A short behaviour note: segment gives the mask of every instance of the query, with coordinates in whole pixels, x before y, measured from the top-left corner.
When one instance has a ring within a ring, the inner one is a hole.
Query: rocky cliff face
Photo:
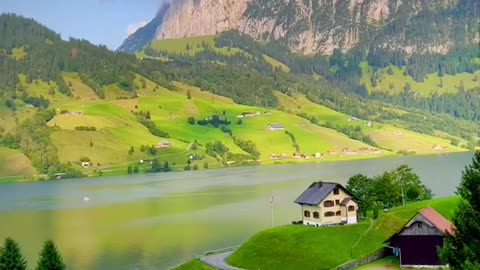
[[[133,53],[141,50],[144,46],[150,42],[155,39],[156,33],[158,29],[162,23],[166,14],[170,9],[170,5],[171,4],[167,3],[163,5],[158,11],[154,19],[153,19],[145,26],[140,28],[135,32],[128,37],[124,41],[118,49],[118,51]]]
[[[236,29],[259,40],[277,39],[285,43],[294,51],[306,54],[331,54],[337,49],[344,51],[351,51],[357,48],[370,50],[390,50],[408,54],[429,52],[446,53],[453,47],[474,43],[480,41],[477,29],[480,7],[480,1],[476,0],[311,0],[176,0],[166,13],[162,24],[157,28],[155,39],[163,39],[216,34],[227,30]]]

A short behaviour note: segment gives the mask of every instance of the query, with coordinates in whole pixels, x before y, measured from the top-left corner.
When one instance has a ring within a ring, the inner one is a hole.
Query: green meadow
[[[244,244],[227,259],[231,265],[246,269],[331,269],[345,263],[368,255],[383,247],[384,242],[403,227],[405,223],[424,207],[431,206],[447,218],[451,218],[459,197],[452,197],[414,203],[392,209],[375,220],[371,220],[352,225],[325,227],[315,227],[299,225],[288,225],[266,230],[258,233]]]
[[[480,70],[473,74],[469,73],[462,73],[454,75],[447,75],[440,77],[437,73],[429,74],[426,76],[423,82],[417,82],[411,77],[405,74],[405,68],[400,68],[393,66],[381,69],[378,69],[377,74],[378,79],[375,88],[372,84],[371,79],[374,73],[374,69],[365,62],[359,64],[362,71],[361,83],[364,84],[369,92],[385,92],[391,94],[395,94],[402,93],[406,84],[409,83],[412,90],[425,96],[435,93],[439,94],[450,93],[455,93],[460,89],[462,84],[465,90],[469,90],[480,87]],[[392,70],[389,75],[389,69]]]
[[[52,143],[56,146],[60,160],[72,163],[80,169],[80,160],[87,158],[91,161],[92,167],[88,169],[82,169],[87,175],[102,169],[108,175],[124,174],[128,165],[139,165],[139,160],[157,157],[161,163],[168,162],[176,170],[182,170],[191,155],[196,154],[204,158],[193,162],[200,170],[206,162],[209,168],[220,167],[221,161],[206,154],[205,145],[210,142],[221,141],[232,154],[248,154],[235,143],[234,138],[253,141],[260,155],[259,160],[260,164],[269,164],[348,160],[391,156],[400,151],[413,151],[418,154],[431,154],[441,152],[463,151],[451,145],[449,140],[415,133],[389,124],[372,123],[367,127],[367,121],[359,119],[352,121],[352,117],[312,102],[302,95],[289,96],[276,91],[275,95],[280,103],[278,109],[267,109],[259,107],[236,104],[229,98],[223,97],[183,83],[173,82],[174,92],[159,86],[137,74],[134,83],[136,95],[119,88],[115,83],[104,88],[106,99],[99,99],[93,90],[83,83],[77,73],[63,73],[64,80],[72,92],[72,96],[68,97],[60,93],[55,82],[34,81],[28,84],[24,75],[20,75],[20,82],[31,95],[36,96],[44,95],[50,99],[50,107],[56,110],[57,115],[47,123],[53,130],[51,134]],[[376,142],[382,149],[376,152],[374,147],[348,137],[343,133],[321,126],[328,122],[340,126],[358,126]],[[20,104],[15,114],[9,112],[1,115],[4,124],[2,128],[7,131],[34,113],[36,109]],[[161,138],[151,134],[138,120],[135,112],[148,111],[157,129],[168,134],[170,138]],[[232,136],[209,124],[200,126],[196,121],[206,119],[216,114],[228,119]],[[142,146],[153,146],[163,141],[170,141],[171,147],[158,149],[153,155],[140,151]],[[271,124],[281,124],[285,130],[270,131],[266,128]],[[313,123],[297,114],[307,114],[318,119],[318,125]],[[4,170],[7,174],[32,171],[22,169],[17,171],[13,168]],[[254,113],[254,117],[237,117],[245,112]],[[96,128],[90,131],[76,129],[80,126]],[[295,152],[303,154],[304,158],[293,158]],[[200,44],[207,41],[201,38],[193,38]],[[434,145],[440,145],[443,150],[433,150]],[[188,122],[189,117],[196,119],[194,124]],[[148,169],[146,165],[141,165],[141,171]],[[314,157],[319,153],[323,155],[321,159]],[[344,153],[343,149],[350,149],[350,153]],[[285,158],[277,158],[283,154],[288,156]],[[449,139],[448,133],[441,136]],[[190,148],[196,142],[197,148]],[[3,156],[15,155],[10,152]],[[293,137],[289,136],[285,131],[289,132]]]

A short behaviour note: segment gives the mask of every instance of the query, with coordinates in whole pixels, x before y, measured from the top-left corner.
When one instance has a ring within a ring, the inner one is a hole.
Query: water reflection
[[[9,235],[19,241],[31,267],[35,263],[43,241],[52,238],[60,247],[69,269],[165,269],[208,250],[239,244],[257,231],[271,226],[270,196],[274,194],[274,224],[286,224],[299,218],[298,209],[292,202],[310,182],[319,179],[343,183],[353,174],[362,173],[372,176],[405,163],[413,167],[427,185],[439,196],[453,195],[463,168],[471,160],[471,154],[452,154],[454,155],[399,158],[333,163],[240,168],[180,173],[94,179],[83,179],[57,182],[10,184],[0,185],[0,240]],[[86,196],[92,199],[87,202],[82,199]]]

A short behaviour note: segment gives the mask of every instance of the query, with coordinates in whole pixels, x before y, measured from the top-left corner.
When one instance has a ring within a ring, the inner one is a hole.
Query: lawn
[[[248,269],[330,269],[349,260],[350,256],[350,248],[361,234],[369,227],[369,223],[363,223],[354,225],[336,226],[321,228],[299,225],[289,225],[271,229],[258,233],[228,258],[228,262],[235,266]]]
[[[197,259],[192,259],[192,260],[173,269],[171,270],[214,270],[217,268],[214,268],[202,262],[201,260]]]
[[[382,247],[384,242],[395,233],[401,229],[405,223],[424,207],[431,206],[447,218],[452,218],[458,196],[414,203],[392,209],[379,217],[370,229],[368,222],[348,226],[318,227],[295,225],[283,226],[259,232],[237,250],[228,260],[231,265],[250,269],[329,269],[355,259],[360,258],[372,253]]]

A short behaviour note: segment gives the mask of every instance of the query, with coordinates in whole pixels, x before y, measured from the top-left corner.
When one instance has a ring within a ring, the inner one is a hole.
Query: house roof
[[[295,201],[295,203],[301,204],[316,205],[320,204],[333,190],[333,189],[338,186],[342,187],[338,183],[322,182],[313,182]]]
[[[276,128],[284,128],[283,125],[279,124],[269,124],[269,127]]]
[[[419,211],[415,216],[410,219],[410,221],[397,232],[384,242],[389,242],[397,235],[402,232],[405,228],[410,226],[419,220],[415,219],[420,215],[427,222],[429,226],[437,228],[440,232],[444,234],[448,232],[453,235],[454,231],[454,225],[440,214],[436,210],[431,207],[426,207]]]
[[[450,232],[448,233],[453,233],[453,229],[454,227],[452,223],[446,219],[434,209],[431,207],[427,207],[422,209],[419,213],[421,215],[429,222],[439,230],[443,233]]]

